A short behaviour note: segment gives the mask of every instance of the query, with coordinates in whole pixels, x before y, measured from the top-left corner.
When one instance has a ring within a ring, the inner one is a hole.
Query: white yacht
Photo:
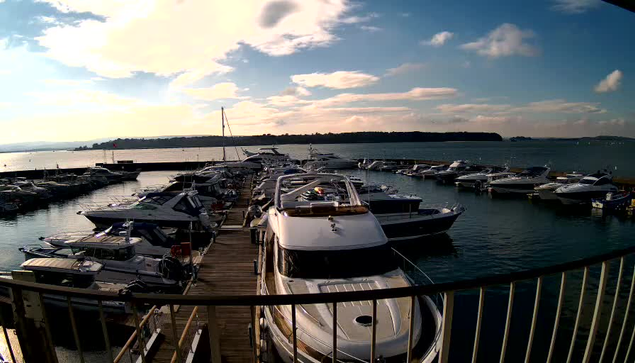
[[[288,154],[283,154],[279,152],[277,147],[271,146],[273,147],[266,147],[260,148],[258,152],[254,153],[243,149],[243,153],[247,156],[242,162],[249,163],[265,164],[269,164],[278,162],[287,161],[290,159]]]
[[[425,179],[435,179],[437,174],[447,169],[449,167],[446,165],[437,165],[423,170],[418,174]]]
[[[538,195],[541,200],[550,201],[557,201],[559,200],[555,193],[557,189],[565,185],[575,183],[579,181],[584,175],[577,173],[570,173],[563,176],[557,177],[555,182],[552,182],[540,185],[534,188],[535,191]]]
[[[332,153],[322,153],[315,149],[311,147],[309,149],[309,159],[304,166],[309,170],[317,171],[320,170],[337,170],[352,169],[358,166],[358,160],[344,159]]]
[[[94,177],[103,177],[107,179],[109,184],[120,182],[123,180],[123,174],[114,172],[106,168],[98,166],[88,168],[84,175]]]
[[[167,257],[162,259],[143,256],[136,254],[135,244],[139,243],[140,239],[127,239],[113,238],[108,240],[86,238],[79,240],[66,242],[66,247],[44,247],[35,245],[22,247],[18,250],[24,253],[26,261],[33,258],[64,258],[76,260],[87,260],[96,262],[104,266],[95,277],[98,281],[128,284],[133,281],[138,280],[149,287],[163,291],[181,291],[181,282],[187,278],[187,274],[182,264],[178,261]]]
[[[372,162],[365,168],[368,170],[375,171],[380,170],[380,168],[384,166],[385,162],[383,161],[377,160]]]
[[[549,183],[548,175],[551,169],[547,167],[531,167],[526,169],[517,175],[492,181],[489,185],[489,191],[494,193],[505,194],[526,194],[533,193],[536,186]]]
[[[274,207],[269,208],[267,216],[266,251],[261,284],[263,294],[296,294],[393,288],[409,286],[413,283],[392,258],[392,251],[378,221],[361,202],[353,186],[345,176],[334,174],[312,174],[312,180],[287,192],[284,186],[293,176],[279,177]],[[298,362],[321,362],[332,359],[334,353],[340,361],[368,361],[371,348],[369,329],[373,322],[371,305],[365,302],[337,304],[337,352],[332,352],[333,316],[332,306],[325,304],[301,305],[296,306]],[[409,298],[379,299],[377,308],[376,331],[376,355],[386,360],[403,360],[408,346],[410,307]],[[413,334],[417,362],[433,362],[441,345],[441,312],[429,297],[416,299],[414,315]],[[293,348],[290,338],[292,315],[291,306],[273,306],[265,308],[265,318],[269,336],[283,361],[292,362]],[[304,201],[301,196],[307,191],[323,187],[336,192],[325,194],[323,201]],[[346,188],[333,188],[343,184]]]
[[[612,184],[612,175],[605,171],[600,173],[600,172],[583,177],[579,182],[562,186],[555,191],[555,194],[562,203],[567,205],[576,204],[590,204],[592,199],[603,198],[610,192],[617,192],[618,188]]]
[[[127,239],[139,240],[135,245],[136,253],[144,256],[161,257],[169,253],[172,246],[179,243],[156,224],[129,221],[116,223],[104,231],[98,232],[91,232],[85,231],[60,233],[46,237],[41,237],[40,240],[54,247],[66,247],[68,242],[90,239],[108,241],[119,239]],[[174,229],[171,233],[175,233]]]
[[[430,168],[431,166],[427,164],[414,164],[411,169],[407,171],[404,175],[411,176],[421,176],[420,173]]]
[[[455,181],[455,185],[459,187],[468,188],[479,188],[485,185],[488,181],[491,175],[508,171],[510,169],[505,167],[493,166],[478,172],[464,175],[458,177]]]
[[[189,229],[191,225],[194,230],[208,230],[214,227],[213,222],[204,207],[197,195],[197,191],[190,191],[177,194],[169,193],[149,193],[133,203],[113,204],[77,212],[86,217],[99,228],[107,228],[117,222],[129,220],[153,223],[162,226]]]
[[[132,286],[123,284],[104,282],[96,282],[95,277],[101,272],[103,265],[94,261],[60,258],[33,258],[21,264],[21,270],[16,270],[6,273],[0,273],[0,278],[39,283],[57,286],[86,289],[92,292],[99,291],[118,293]],[[103,311],[107,313],[121,314],[132,313],[126,302],[106,300],[102,302]],[[75,297],[71,297],[73,308],[82,311],[97,311],[99,307],[97,300]],[[66,296],[46,294],[42,298],[46,305],[58,308],[68,309],[68,302]]]

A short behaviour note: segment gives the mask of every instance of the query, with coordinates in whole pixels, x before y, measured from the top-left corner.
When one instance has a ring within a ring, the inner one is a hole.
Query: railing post
[[[291,304],[292,314],[292,324],[293,356],[293,363],[297,363],[297,329],[296,312],[296,308],[295,304]]]
[[[376,352],[376,329],[377,307],[377,300],[373,298],[372,303],[372,319],[371,340],[371,362],[375,362]]]
[[[566,283],[566,272],[562,273],[560,289],[557,306],[556,315],[554,319],[554,326],[547,359],[546,363],[550,363],[553,357],[559,324],[564,299],[564,295]]]
[[[137,338],[139,342],[141,354],[141,359],[143,363],[146,363],[145,350],[145,341],[144,341],[141,329],[141,325],[136,305],[137,304],[133,302],[132,304],[132,308],[136,327]]]
[[[600,283],[598,289],[598,294],[596,300],[595,309],[587,343],[584,356],[582,362],[587,363],[590,361],[594,343],[597,333],[598,327],[600,323],[601,313],[601,309],[605,292],[608,279],[608,273],[610,261],[606,261],[602,263],[601,275],[600,278]]]
[[[625,260],[624,256],[620,259],[620,263],[618,276],[614,298],[611,312],[608,325],[604,343],[599,360],[600,363],[603,361],[609,342],[610,334],[611,334],[612,326],[619,297],[619,294],[621,290],[621,283],[623,275],[623,271]]]
[[[337,302],[334,302],[332,306],[333,311],[332,316],[333,320],[332,322],[333,326],[332,347],[332,362],[335,363],[337,362],[337,329],[338,325],[337,320]]]
[[[629,296],[627,302],[624,319],[623,320],[622,326],[616,347],[612,363],[616,363],[617,361],[618,355],[623,337],[628,319],[629,317],[629,313],[632,301],[633,292],[635,287],[635,268],[634,268],[629,292]],[[630,351],[630,345],[629,347],[629,353]]]
[[[169,308],[170,312],[172,329],[173,343],[177,357],[179,363],[182,363],[182,358],[180,349],[178,333],[177,332],[176,319],[174,309],[174,305],[170,303]]]
[[[413,347],[414,335],[414,323],[416,300],[416,296],[411,296],[409,315],[409,331],[407,351],[407,362],[412,362],[412,355],[411,357]]]
[[[445,293],[443,308],[442,340],[442,349],[441,347],[439,362],[442,363],[447,363],[448,361],[450,350],[450,344],[452,325],[453,312],[454,300],[454,291],[450,291]]]
[[[533,315],[531,325],[529,338],[526,352],[525,363],[529,363],[529,359],[531,355],[531,351],[533,343],[533,339],[535,334],[535,329],[537,321],[538,314],[540,302],[541,293],[543,281],[543,277],[542,276],[538,278],[534,306]]]
[[[574,346],[575,346],[576,337],[579,327],[583,305],[585,294],[586,296],[586,287],[588,280],[589,272],[589,268],[587,265],[584,269],[583,281],[582,282],[580,297],[578,305],[578,309],[574,326],[571,343],[566,363],[570,363],[572,358]]]
[[[111,347],[106,324],[105,319],[103,308],[103,304],[101,300],[99,300],[98,303],[99,315],[102,328],[102,332],[104,336],[105,348],[107,351],[108,356],[110,360],[109,361],[113,363],[114,359]]]
[[[482,319],[484,303],[485,288],[481,286],[479,296],[479,302],[476,325],[474,343],[472,357],[472,363],[476,363],[477,359],[479,342],[480,340],[480,334],[482,322]]]
[[[45,327],[41,322],[41,317],[35,316],[36,310],[26,307],[25,300],[31,305],[36,304],[38,299],[34,292],[25,291],[18,287],[13,287],[11,290],[11,296],[15,329],[23,357],[24,361],[28,363],[34,362],[41,363],[57,363],[57,359],[55,349],[53,342],[48,340]]]
[[[508,305],[507,311],[506,322],[503,339],[500,359],[500,363],[504,363],[506,352],[507,345],[509,337],[509,333],[511,324],[511,319],[513,307],[513,303],[515,291],[515,286],[516,282],[511,282],[510,285]]]
[[[78,331],[76,322],[73,310],[72,303],[70,296],[67,296],[67,301],[70,320],[73,333],[78,353],[80,358],[80,362],[83,363],[85,362]]]
[[[211,363],[221,363],[220,347],[219,338],[219,331],[216,316],[216,311],[215,306],[211,305],[207,306],[208,320],[208,331],[210,343]]]

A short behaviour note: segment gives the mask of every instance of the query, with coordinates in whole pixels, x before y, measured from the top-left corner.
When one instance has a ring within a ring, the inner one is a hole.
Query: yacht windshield
[[[285,276],[293,278],[315,279],[346,278],[381,275],[394,270],[398,267],[387,244],[377,247],[349,250],[319,251],[290,250],[279,247],[278,266],[279,272]]]

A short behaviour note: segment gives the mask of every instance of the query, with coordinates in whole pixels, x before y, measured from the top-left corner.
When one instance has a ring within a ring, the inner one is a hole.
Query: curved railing
[[[530,329],[530,333],[525,356],[527,362],[531,354],[544,277],[551,275],[561,275],[560,289],[549,348],[547,362],[552,361],[556,337],[558,331],[564,298],[564,290],[568,274],[577,270],[584,270],[584,275],[568,358],[570,362],[578,332],[582,329],[581,312],[588,284],[591,266],[601,264],[601,268],[593,316],[590,324],[582,362],[590,362],[595,347],[609,276],[609,266],[612,261],[619,260],[619,272],[608,325],[601,351],[601,358],[613,358],[614,363],[628,341],[625,360],[629,357],[635,336],[635,329],[629,341],[625,335],[635,282],[635,271],[628,293],[628,302],[623,316],[619,320],[616,312],[624,275],[627,256],[635,254],[635,246],[591,257],[540,268],[466,280],[379,290],[352,291],[318,294],[219,296],[133,293],[122,294],[46,285],[30,282],[0,279],[0,286],[11,289],[16,297],[26,291],[36,293],[42,302],[42,295],[61,295],[66,297],[69,304],[69,313],[72,317],[72,304],[73,298],[89,299],[98,302],[100,309],[103,301],[119,301],[128,302],[133,307],[138,332],[140,319],[135,308],[144,305],[170,306],[181,305],[214,307],[219,306],[248,306],[252,308],[265,306],[311,304],[332,304],[335,310],[339,302],[370,301],[374,303],[378,300],[409,297],[443,295],[443,328],[439,362],[447,362],[451,340],[451,329],[455,292],[467,290],[479,290],[479,304],[476,312],[477,318],[472,357],[472,362],[476,361],[480,337],[480,331],[482,320],[485,288],[494,285],[509,285],[509,293],[503,342],[501,348],[501,362],[504,361],[510,333],[510,327],[516,284],[521,281],[536,280],[536,292]],[[621,322],[617,344],[609,344],[610,336],[617,332],[613,330],[616,320]],[[71,319],[71,324],[76,332],[75,322]]]

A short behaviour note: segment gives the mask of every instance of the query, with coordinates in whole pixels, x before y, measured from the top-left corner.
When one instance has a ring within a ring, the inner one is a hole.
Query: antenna
[[[222,148],[223,154],[222,159],[224,163],[226,160],[225,145],[225,141],[224,137],[225,135],[224,131],[225,127],[225,118],[224,107],[221,107],[221,111],[222,127]]]

